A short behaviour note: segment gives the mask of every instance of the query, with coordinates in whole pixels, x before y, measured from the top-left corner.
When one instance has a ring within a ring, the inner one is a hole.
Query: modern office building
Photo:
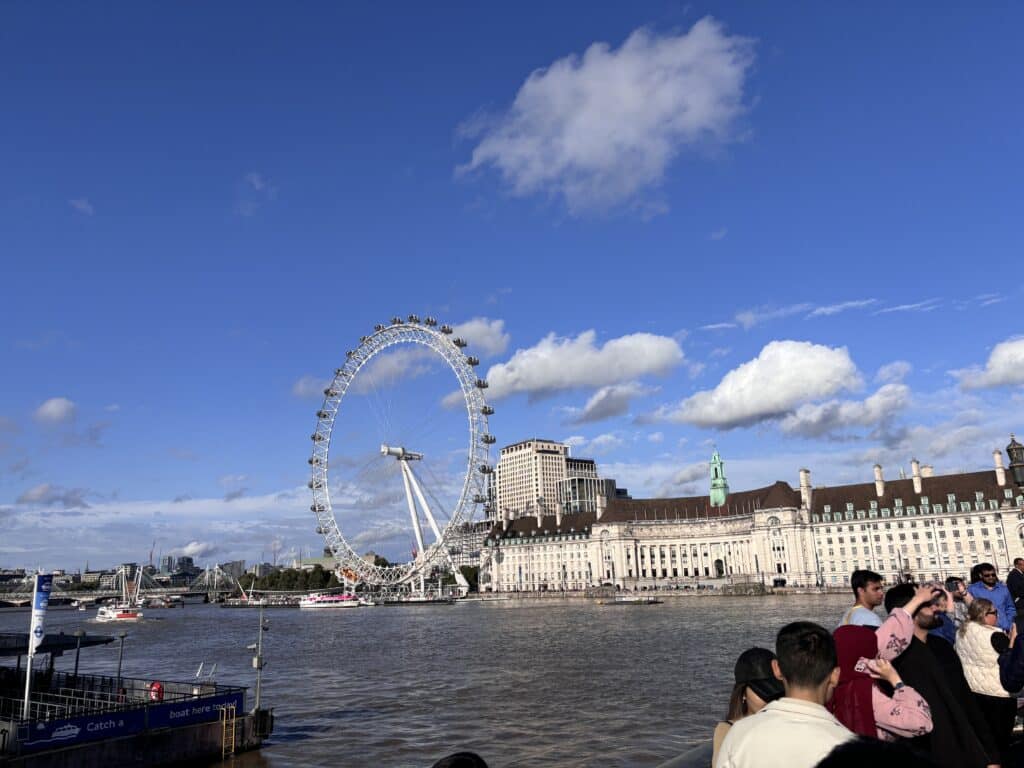
[[[1005,572],[1015,556],[1024,556],[1024,447],[1011,437],[1008,469],[999,450],[993,452],[992,470],[940,475],[913,459],[909,478],[885,480],[882,467],[875,465],[871,482],[814,488],[809,469],[799,469],[797,489],[783,481],[752,490],[730,493],[723,460],[715,452],[709,470],[709,495],[667,499],[601,499],[592,510],[548,516],[505,518],[494,523],[486,539],[482,588],[497,591],[581,589],[602,583],[628,589],[686,587],[712,580],[784,580],[790,585],[845,585],[853,569],[866,568],[882,573],[888,581],[939,579],[954,574],[966,576],[972,565],[986,560]]]
[[[534,438],[510,445],[501,449],[494,480],[493,493],[496,504],[490,516],[492,520],[515,519],[526,516],[534,517],[556,515],[560,503],[562,513],[571,512],[595,511],[598,497],[612,498],[616,495],[615,481],[599,477],[594,459],[571,457],[569,445],[548,440]]]

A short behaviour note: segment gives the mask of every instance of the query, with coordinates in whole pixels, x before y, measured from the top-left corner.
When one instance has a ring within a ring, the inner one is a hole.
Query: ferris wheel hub
[[[390,446],[382,443],[381,448],[381,454],[384,456],[393,456],[400,460],[423,460],[423,454],[417,452],[407,451],[404,447]]]

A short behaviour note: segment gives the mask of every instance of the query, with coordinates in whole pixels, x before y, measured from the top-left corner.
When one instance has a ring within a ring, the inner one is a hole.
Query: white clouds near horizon
[[[662,420],[727,430],[785,416],[807,402],[829,397],[843,390],[858,389],[862,383],[861,376],[845,347],[834,348],[807,342],[786,340],[769,342],[757,357],[728,372],[714,389],[697,392],[674,406],[662,406],[649,418],[656,421]]]
[[[593,43],[582,56],[570,55],[532,73],[522,85],[509,109],[499,117],[464,128],[463,133],[480,137],[469,162],[459,169],[460,173],[493,166],[517,197],[541,193],[562,198],[571,214],[606,210],[635,200],[646,189],[659,183],[673,160],[686,148],[708,141],[731,140],[735,122],[744,109],[744,87],[754,59],[754,40],[726,33],[722,23],[706,16],[685,33],[660,35],[648,29],[636,29],[617,50],[605,43]]]
[[[959,381],[960,387],[965,390],[1012,386],[1024,384],[1024,336],[1008,339],[995,345],[990,354],[983,369],[976,366],[951,372]]]
[[[647,333],[635,333],[611,339],[599,346],[595,330],[586,330],[574,338],[560,337],[551,332],[532,347],[517,350],[509,360],[490,367],[486,377],[490,384],[489,399],[498,399],[520,393],[536,398],[560,391],[601,387],[634,381],[644,375],[664,375],[685,361],[684,354],[676,339]]]
[[[848,429],[858,427],[870,427],[886,422],[908,406],[910,399],[910,388],[900,383],[887,383],[869,397],[861,401],[845,400],[831,400],[820,404],[805,403],[781,420],[780,427],[784,433],[806,437],[821,437],[836,434]]]

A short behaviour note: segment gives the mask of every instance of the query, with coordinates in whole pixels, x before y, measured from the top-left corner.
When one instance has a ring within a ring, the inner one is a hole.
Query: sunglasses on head
[[[996,610],[991,610],[986,612],[986,615],[998,615],[998,611]]]

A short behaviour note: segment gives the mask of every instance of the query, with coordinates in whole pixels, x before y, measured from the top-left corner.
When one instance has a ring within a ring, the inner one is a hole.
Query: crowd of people
[[[715,728],[713,768],[833,768],[870,765],[874,768],[928,766],[943,768],[1007,768],[1016,765],[1010,747],[1024,681],[1024,641],[1017,643],[1018,623],[1024,621],[1024,558],[1017,558],[1004,583],[991,563],[981,563],[971,570],[969,585],[959,578],[921,584],[901,583],[886,589],[881,575],[867,570],[854,571],[849,582],[856,601],[832,631],[808,620],[789,623],[778,632],[774,651],[754,647],[741,653],[734,668],[735,682],[725,720]]]

